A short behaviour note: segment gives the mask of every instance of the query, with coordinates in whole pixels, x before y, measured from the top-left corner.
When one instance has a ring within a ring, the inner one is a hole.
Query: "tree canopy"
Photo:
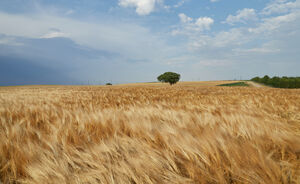
[[[170,83],[168,84],[172,85],[176,83],[180,80],[180,74],[179,74],[172,72],[165,72],[165,73],[160,75],[160,76],[157,77],[158,81],[166,83]]]

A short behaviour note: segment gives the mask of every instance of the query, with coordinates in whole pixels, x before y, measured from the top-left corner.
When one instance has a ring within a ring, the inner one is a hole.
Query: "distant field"
[[[300,90],[247,87],[238,87],[232,88],[216,86],[220,84],[233,83],[232,81],[213,81],[209,82],[184,82],[171,86],[167,84],[151,83],[105,86],[40,86],[0,87],[0,183],[138,183],[293,183],[300,183]]]
[[[240,82],[238,81],[192,81],[190,82],[179,82],[175,85],[178,86],[184,86],[201,87],[209,87],[216,86],[222,84],[226,84],[236,82]],[[148,82],[150,83],[139,83],[125,84],[121,84],[117,86],[127,86],[125,87],[132,86],[148,86],[146,87],[155,86],[169,86],[169,84],[168,83],[152,82],[154,83]]]
[[[93,86],[85,85],[73,85],[67,86],[69,85],[64,86],[58,85],[33,85],[15,86],[0,86],[0,89],[9,88],[52,88],[63,87],[67,88],[80,87],[110,87],[108,88],[115,87],[168,87],[171,85],[167,83],[155,82],[146,82],[144,83],[138,83],[118,84],[113,84],[112,86],[108,85],[109,86],[103,85],[91,85]],[[240,82],[241,81],[229,81],[226,80],[222,81],[192,81],[178,82],[175,86],[179,87],[184,87],[188,86],[195,87],[209,87],[216,86],[222,84],[227,84],[231,83]]]

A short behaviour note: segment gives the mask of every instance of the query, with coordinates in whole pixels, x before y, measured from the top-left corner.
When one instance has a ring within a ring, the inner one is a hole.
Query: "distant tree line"
[[[263,78],[257,77],[251,79],[252,81],[260,83],[274,87],[279,88],[300,88],[300,77],[285,77],[287,76],[279,77],[275,76],[271,78],[267,75],[266,74]]]

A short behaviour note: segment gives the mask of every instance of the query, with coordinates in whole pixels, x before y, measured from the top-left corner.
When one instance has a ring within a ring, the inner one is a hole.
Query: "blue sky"
[[[206,80],[247,79],[260,75],[299,76],[300,60],[300,0],[162,0],[7,0],[0,0],[0,85],[47,84],[102,84],[107,82],[118,83],[140,82],[155,81],[158,75],[167,71],[172,71],[180,73],[184,81]]]

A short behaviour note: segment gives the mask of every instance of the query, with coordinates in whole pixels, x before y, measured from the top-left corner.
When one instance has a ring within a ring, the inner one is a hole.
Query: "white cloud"
[[[187,0],[181,0],[176,4],[175,3],[174,8],[178,8],[182,6],[186,1]]]
[[[201,17],[196,20],[195,24],[199,29],[200,30],[209,30],[211,25],[215,22],[214,21],[212,18],[208,17]]]
[[[207,48],[215,49],[222,48],[228,48],[230,51],[233,48],[239,48],[253,42],[262,42],[270,40],[281,40],[278,42],[286,42],[285,39],[300,34],[300,22],[296,22],[300,17],[300,12],[295,12],[280,16],[266,18],[262,19],[260,23],[253,27],[247,27],[233,28],[227,31],[221,31],[212,35],[196,34],[191,34],[187,35],[190,40],[189,41],[190,50],[197,50]],[[266,53],[270,53],[274,51],[279,51],[278,48],[273,48],[262,46],[260,47],[244,49],[244,51],[253,52]]]
[[[254,9],[250,9],[246,8],[242,10],[238,10],[235,16],[233,15],[229,15],[224,23],[227,23],[233,25],[240,22],[245,24],[250,21],[257,20],[256,11]]]
[[[210,2],[218,2],[220,0],[210,0]]]
[[[0,35],[0,45],[4,45],[15,46],[22,46],[23,44],[24,43],[17,42],[15,38],[13,37],[1,37]]]
[[[292,1],[282,0],[275,0],[269,4],[263,9],[262,14],[267,15],[269,15],[277,13],[286,13],[294,9],[299,9],[300,7],[300,0],[297,0],[293,2]]]
[[[298,13],[294,12],[296,13],[291,13],[284,15],[273,17],[263,19],[263,22],[258,25],[257,27],[253,28],[249,28],[249,32],[258,34],[261,33],[271,34],[278,29],[286,26],[288,27],[290,23],[295,21],[300,18],[300,13]]]
[[[196,32],[202,32],[206,30],[210,30],[211,26],[214,24],[214,20],[212,18],[208,17],[200,17],[196,19],[189,17],[183,13],[182,13],[178,15],[180,19],[181,24],[177,29],[172,31],[172,34],[175,35],[191,35],[195,33]]]
[[[180,19],[181,22],[183,23],[187,23],[192,21],[193,19],[190,17],[189,17],[183,13],[182,13],[178,15]]]
[[[158,0],[119,0],[119,5],[123,7],[132,7],[136,8],[136,13],[140,15],[147,15],[154,11],[156,3],[161,2]]]
[[[245,30],[237,28],[235,28],[228,31],[224,31],[220,32],[214,36],[211,43],[208,43],[215,47],[225,47],[231,45],[229,46],[238,45],[242,45],[242,44],[247,42],[248,40],[248,38],[243,36],[248,33],[245,33]]]
[[[229,60],[223,59],[212,59],[208,60],[201,60],[197,63],[203,66],[209,66],[213,67],[220,66],[227,66],[232,64],[233,62]]]
[[[40,37],[41,38],[49,39],[52,38],[63,37],[67,37],[68,35],[64,33],[60,32],[50,32]]]
[[[248,42],[253,37],[247,36],[246,36],[248,31],[246,29],[238,28],[234,28],[227,31],[223,31],[216,33],[212,35],[209,35],[201,33],[196,34],[192,35],[192,34],[188,35],[189,40],[188,47],[190,51],[194,51],[198,52],[200,50],[216,50],[225,48],[238,47]]]
[[[239,54],[244,53],[249,54],[254,53],[258,54],[262,54],[275,53],[280,52],[280,49],[272,48],[258,47],[258,48],[242,49],[236,48],[238,49],[233,49],[232,51],[237,53]]]
[[[69,10],[65,12],[65,15],[70,15],[75,13],[75,11],[73,10]]]
[[[173,48],[169,46],[165,43],[164,38],[153,33],[143,27],[133,23],[124,23],[116,21],[112,23],[112,21],[105,20],[97,22],[92,22],[76,20],[70,18],[66,18],[53,15],[37,14],[22,14],[17,15],[0,12],[0,33],[9,36],[15,36],[29,38],[43,38],[66,37],[72,40],[76,43],[83,46],[99,50],[102,50],[118,54],[124,58],[124,60],[131,58],[138,60],[146,60],[153,57],[155,54],[156,60],[163,60],[162,58],[171,53]]]
[[[261,12],[257,12],[253,9],[245,9],[237,12],[237,14],[227,19],[227,23],[233,24],[239,22],[246,23],[242,26],[234,27],[228,30],[215,31],[211,32],[204,32],[205,29],[209,29],[209,27],[200,29],[196,29],[197,20],[200,25],[204,22],[210,22],[203,19],[195,19],[189,17],[184,14],[179,15],[181,24],[173,30],[172,34],[184,36],[186,41],[185,49],[186,47],[192,56],[196,55],[203,60],[210,61],[212,62],[221,58],[228,60],[233,60],[237,61],[244,57],[245,60],[258,59],[264,57],[274,60],[282,60],[283,56],[290,55],[292,56],[287,60],[297,60],[295,55],[299,52],[300,30],[300,11],[297,9],[292,9],[287,13],[277,16],[264,16]],[[249,21],[255,21],[255,24],[246,24]]]

